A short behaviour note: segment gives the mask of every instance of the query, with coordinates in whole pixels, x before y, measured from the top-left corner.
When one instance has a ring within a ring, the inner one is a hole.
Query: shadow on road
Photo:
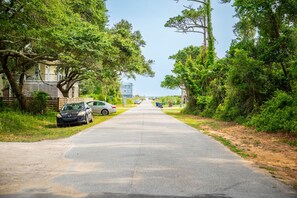
[[[132,194],[131,194],[109,193],[101,193],[97,194],[91,194],[85,197],[88,198],[230,198],[232,197],[228,197],[222,194],[204,194],[192,196],[186,196],[188,197],[182,196],[172,196],[152,195]],[[16,194],[0,195],[0,198],[69,198],[73,196],[65,196],[49,193],[38,193],[34,194],[28,193],[30,194]]]

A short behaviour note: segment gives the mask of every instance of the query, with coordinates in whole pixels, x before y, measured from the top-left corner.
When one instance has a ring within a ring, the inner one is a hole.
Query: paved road
[[[297,197],[297,193],[290,188],[278,182],[271,177],[262,173],[258,169],[254,168],[220,144],[209,137],[165,114],[161,110],[154,107],[148,102],[143,102],[141,105],[99,125],[91,128],[64,141],[69,145],[72,145],[64,155],[65,169],[61,170],[56,170],[57,174],[42,188],[36,188],[32,187],[15,194],[5,194],[0,197],[61,197],[138,198],[184,198],[188,197],[207,198],[226,198],[230,197],[239,198],[276,198]],[[60,191],[51,192],[52,186],[59,186]]]

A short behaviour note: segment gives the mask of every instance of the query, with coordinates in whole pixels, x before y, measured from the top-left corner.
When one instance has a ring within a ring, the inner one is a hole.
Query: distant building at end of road
[[[123,98],[132,98],[133,96],[133,83],[121,83],[121,88],[120,86],[121,93]]]

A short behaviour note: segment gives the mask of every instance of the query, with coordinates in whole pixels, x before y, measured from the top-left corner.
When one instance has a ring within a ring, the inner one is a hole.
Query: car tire
[[[107,109],[103,109],[101,112],[102,115],[105,116],[109,115],[109,111]]]
[[[87,115],[85,115],[85,124],[87,125],[89,123],[89,119]]]

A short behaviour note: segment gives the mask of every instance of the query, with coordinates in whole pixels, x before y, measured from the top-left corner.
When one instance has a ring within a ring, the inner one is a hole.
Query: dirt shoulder
[[[244,158],[250,161],[257,166],[270,173],[274,177],[283,182],[297,189],[297,146],[295,145],[297,141],[297,136],[280,133],[274,133],[258,132],[255,130],[235,123],[218,121],[217,120],[190,115],[179,115],[175,113],[166,112],[166,109],[165,112],[198,129],[211,136],[218,136],[230,141],[230,142],[248,156]]]
[[[52,179],[63,173],[68,167],[71,161],[64,159],[64,153],[71,148],[71,143],[61,140],[55,140],[53,141],[45,141],[33,143],[10,143],[0,142],[0,194],[3,195],[11,196],[26,192],[45,193],[57,193],[61,195],[76,195],[75,190],[52,182]]]
[[[211,134],[219,135],[230,141],[234,145],[250,156],[245,158],[255,163],[259,167],[268,171],[274,177],[280,180],[285,183],[297,188],[297,147],[291,146],[285,143],[291,141],[297,141],[297,137],[281,134],[271,134],[263,132],[256,132],[255,130],[247,128],[243,126],[238,125],[234,123],[228,123],[216,121],[219,125],[219,129],[215,129],[207,124],[200,127]]]

